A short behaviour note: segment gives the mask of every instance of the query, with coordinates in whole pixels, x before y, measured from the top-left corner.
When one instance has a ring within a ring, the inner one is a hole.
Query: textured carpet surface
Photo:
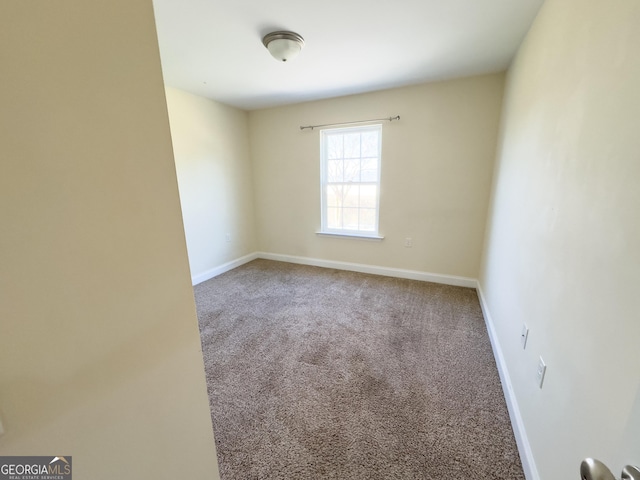
[[[475,290],[464,288],[262,260],[256,260],[195,287],[213,424],[222,479],[524,479],[492,352]]]

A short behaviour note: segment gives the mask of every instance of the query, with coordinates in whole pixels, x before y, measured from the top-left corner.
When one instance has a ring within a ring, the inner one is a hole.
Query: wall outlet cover
[[[526,349],[526,346],[528,337],[529,329],[527,325],[523,323],[523,326],[521,334],[521,344],[523,349]]]
[[[539,360],[537,370],[537,379],[539,387],[540,388],[542,388],[547,367],[542,357],[539,357]]]

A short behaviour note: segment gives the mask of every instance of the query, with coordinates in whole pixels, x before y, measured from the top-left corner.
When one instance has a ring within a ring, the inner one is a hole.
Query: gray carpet
[[[471,289],[269,261],[256,260],[195,287],[213,424],[222,480],[266,479],[524,479],[498,375],[475,290]]]

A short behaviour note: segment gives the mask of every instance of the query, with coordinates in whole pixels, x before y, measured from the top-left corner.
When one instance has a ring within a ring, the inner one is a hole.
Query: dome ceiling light
[[[304,45],[304,41],[303,37],[296,33],[288,31],[278,31],[267,34],[262,41],[264,45],[275,59],[282,62],[290,61],[299,54]]]

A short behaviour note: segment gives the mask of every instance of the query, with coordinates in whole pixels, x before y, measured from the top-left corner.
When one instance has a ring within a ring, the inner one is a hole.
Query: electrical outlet
[[[0,437],[4,435],[5,431],[4,433],[3,423],[2,425],[2,420],[0,417]]]
[[[228,232],[225,236],[226,242],[229,243],[231,242],[231,234],[229,233]]]
[[[404,246],[407,248],[411,248],[412,246],[412,238],[410,237],[406,237],[408,238],[405,238]]]
[[[537,370],[537,379],[539,387],[540,388],[542,388],[545,375],[547,366],[546,365],[542,357],[539,357],[539,360]]]
[[[526,346],[528,337],[529,329],[527,325],[523,323],[523,326],[521,334],[521,344],[523,349],[526,349]]]

